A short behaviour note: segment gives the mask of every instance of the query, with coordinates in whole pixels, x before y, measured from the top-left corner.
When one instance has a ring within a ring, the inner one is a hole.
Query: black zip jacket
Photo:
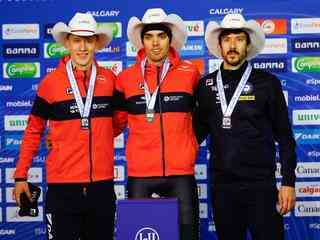
[[[252,72],[231,116],[232,129],[222,129],[222,112],[216,84],[216,71],[200,79],[196,95],[197,105],[194,115],[194,129],[200,144],[209,134],[211,138],[209,147],[211,155],[210,160],[211,167],[213,168],[213,181],[215,185],[238,183],[259,184],[275,184],[276,156],[276,142],[278,143],[280,156],[282,180],[282,186],[294,186],[295,180],[296,155],[295,150],[295,143],[288,117],[288,112],[280,81],[273,75],[264,71],[252,69]],[[227,103],[228,104],[249,62],[245,62],[238,70],[224,70],[222,66],[222,77]]]

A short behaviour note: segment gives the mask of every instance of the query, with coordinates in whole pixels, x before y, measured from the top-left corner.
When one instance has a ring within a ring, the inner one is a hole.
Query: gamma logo
[[[57,43],[45,43],[44,46],[44,57],[47,58],[61,58],[69,53],[69,51],[64,48],[61,44]]]
[[[155,229],[147,227],[140,229],[137,233],[135,237],[135,240],[160,240],[160,239],[159,235]]]
[[[3,66],[3,77],[6,78],[39,78],[40,76],[40,63],[33,62],[35,63],[4,63]]]
[[[257,58],[257,59],[252,60],[253,67],[256,69],[260,69],[269,70],[275,72],[287,72],[287,59],[285,58],[265,58],[261,59]]]
[[[293,39],[292,44],[292,51],[295,52],[320,52],[320,38],[296,38],[298,39]]]
[[[320,57],[295,57],[293,58],[292,59],[292,72],[309,73],[319,73],[320,71]]]
[[[114,38],[121,38],[122,36],[122,26],[121,22],[110,22],[106,23],[107,22],[103,23],[98,23],[98,26],[101,27],[108,28],[112,30],[113,39]]]
[[[35,43],[23,43],[19,44],[5,44],[3,45],[2,54],[4,58],[10,58],[25,57],[23,58],[30,57],[39,57],[39,45]]]

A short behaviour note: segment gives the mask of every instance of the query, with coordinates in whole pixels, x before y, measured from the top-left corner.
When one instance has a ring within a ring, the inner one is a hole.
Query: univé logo
[[[40,63],[23,63],[19,62],[21,63],[4,63],[3,66],[4,74],[4,78],[35,78],[40,77]]]
[[[203,36],[204,34],[204,22],[202,21],[185,21],[185,23],[187,27],[188,36]]]
[[[160,240],[160,239],[159,235],[155,229],[147,227],[140,229],[137,233],[135,237],[135,240]]]
[[[7,131],[22,131],[26,128],[28,120],[28,115],[5,115],[4,118],[4,130]]]

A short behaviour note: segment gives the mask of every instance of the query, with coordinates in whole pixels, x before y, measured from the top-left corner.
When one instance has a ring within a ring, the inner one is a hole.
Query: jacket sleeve
[[[114,101],[115,110],[113,114],[113,118],[114,134],[115,138],[117,136],[126,128],[128,119],[128,114],[126,108],[126,102],[123,88],[121,83],[122,75],[120,74],[115,81]]]
[[[41,137],[46,127],[46,123],[50,116],[50,104],[48,98],[46,96],[49,91],[46,85],[47,80],[45,79],[39,84],[39,88],[32,107],[31,114],[29,115],[27,127],[26,127],[20,148],[19,157],[16,167],[14,177],[16,180],[20,179],[27,180],[28,171],[31,166],[33,156],[37,154],[40,143]]]
[[[296,154],[295,150],[296,144],[292,131],[288,116],[288,110],[287,106],[282,90],[281,84],[279,80],[275,77],[272,78],[271,100],[269,103],[269,109],[271,118],[273,134],[279,146],[280,161],[281,165],[282,185],[285,186],[295,186],[295,169],[297,164],[296,161]]]
[[[200,144],[205,140],[209,133],[209,127],[206,120],[207,118],[205,109],[203,107],[203,100],[201,96],[202,95],[201,84],[202,80],[199,80],[194,96],[195,98],[195,106],[193,114],[193,127],[198,143],[199,144]]]

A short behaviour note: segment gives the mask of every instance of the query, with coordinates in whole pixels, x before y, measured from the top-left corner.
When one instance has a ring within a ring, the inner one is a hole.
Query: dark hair
[[[226,29],[222,31],[219,35],[219,44],[221,44],[222,37],[226,36],[227,35],[232,33],[235,34],[244,33],[246,36],[247,41],[247,45],[249,45],[251,42],[251,40],[248,33],[245,30],[241,29]]]
[[[141,32],[141,34],[140,36],[143,43],[143,38],[146,32],[154,30],[158,30],[162,31],[166,33],[169,39],[170,44],[171,43],[172,37],[172,33],[171,29],[167,26],[163,24],[159,23],[155,23],[151,24],[148,24],[144,26]]]

